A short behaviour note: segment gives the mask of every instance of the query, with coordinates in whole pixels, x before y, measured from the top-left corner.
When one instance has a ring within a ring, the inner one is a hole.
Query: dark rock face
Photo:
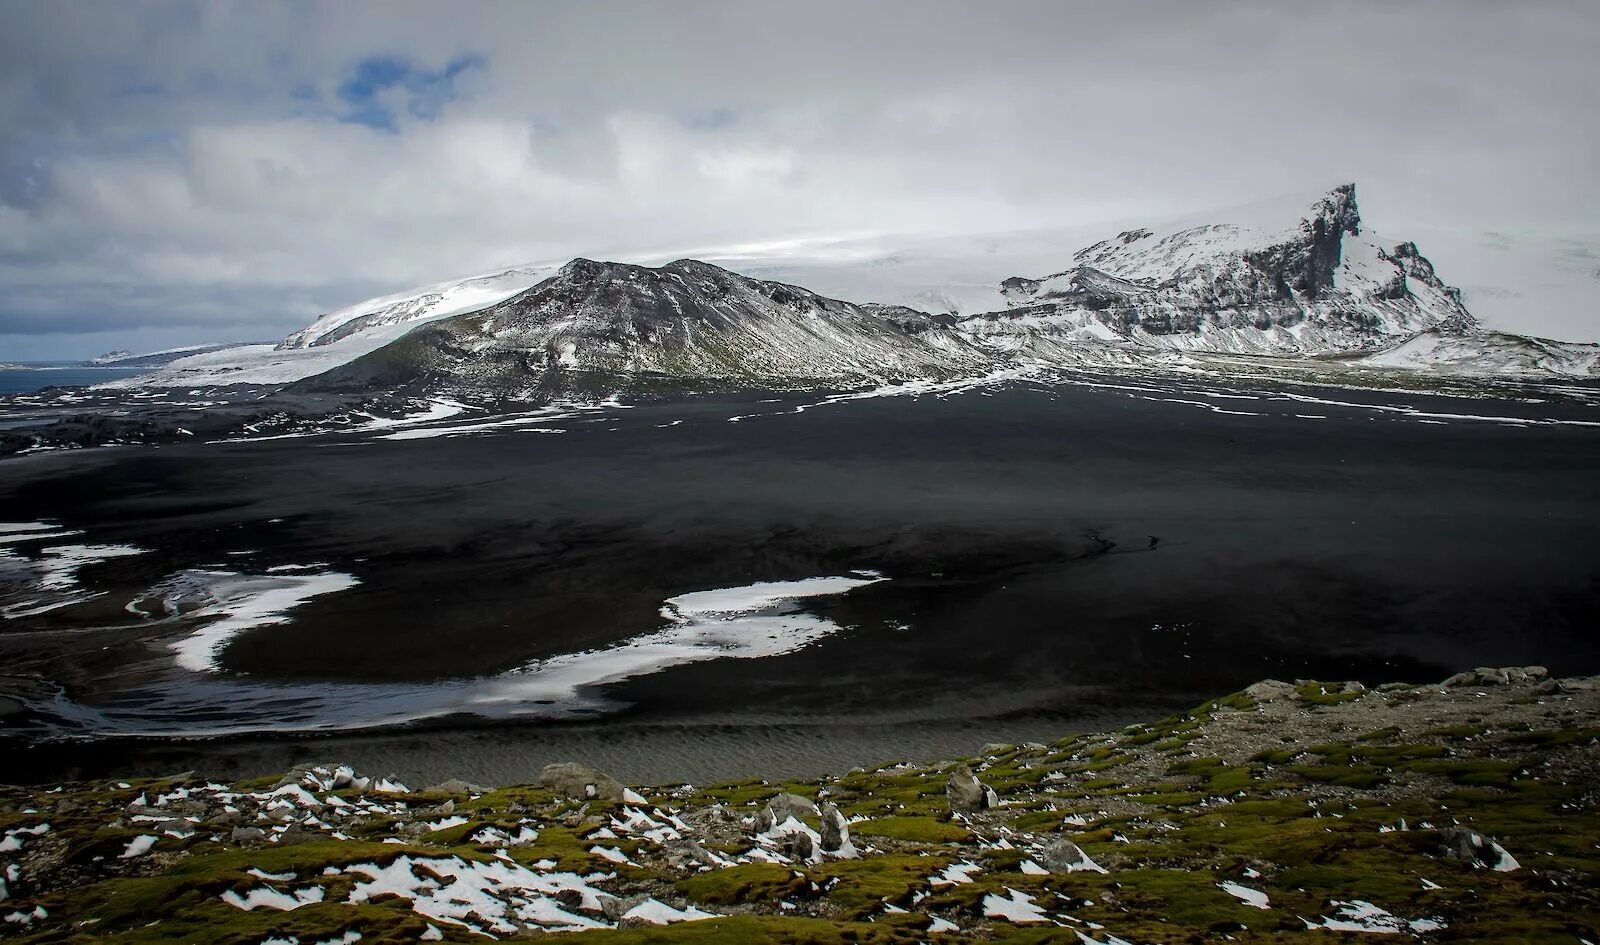
[[[751,279],[706,263],[684,259],[656,268],[575,258],[552,277],[517,296],[473,314],[446,318],[410,332],[399,341],[298,386],[309,391],[421,386],[502,390],[519,397],[560,390],[582,375],[615,385],[615,379],[650,377],[678,383],[707,381],[759,387],[805,386],[823,382],[949,377],[989,365],[994,357],[954,333],[955,319],[896,306],[859,305],[828,298],[795,286]]]

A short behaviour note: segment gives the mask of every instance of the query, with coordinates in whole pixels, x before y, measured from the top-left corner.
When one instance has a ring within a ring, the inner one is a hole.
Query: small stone
[[[780,824],[791,817],[802,821],[808,816],[817,816],[818,810],[817,804],[807,798],[791,793],[781,793],[770,800],[767,806],[773,813],[775,822]]]
[[[786,837],[786,844],[789,855],[797,859],[810,860],[815,852],[813,843],[809,834],[797,832]]]
[[[1039,864],[1052,873],[1063,873],[1079,869],[1089,862],[1088,858],[1076,844],[1064,838],[1058,838],[1045,847],[1038,857]]]
[[[249,843],[262,841],[265,837],[265,831],[258,827],[250,826],[238,826],[231,831],[230,840],[235,843]]]
[[[994,806],[996,798],[993,791],[981,782],[967,765],[959,764],[952,769],[946,784],[946,793],[952,813],[970,813]]]
[[[821,822],[820,837],[821,849],[826,852],[837,852],[849,844],[848,824],[838,807],[829,802],[824,802],[820,809]]]
[[[577,889],[561,889],[549,896],[558,903],[567,911],[571,912],[581,908],[583,901],[583,896]]]
[[[1256,702],[1261,703],[1292,697],[1295,691],[1295,687],[1288,683],[1273,679],[1266,679],[1253,684],[1244,690],[1244,694]]]
[[[461,795],[480,795],[488,792],[487,788],[459,779],[450,779],[427,788],[428,791]]]
[[[568,798],[583,800],[621,801],[625,788],[612,777],[587,766],[574,763],[560,763],[546,766],[540,773],[538,784]]]
[[[601,910],[606,919],[614,923],[620,922],[626,913],[651,898],[642,894],[624,897],[608,896],[601,896]]]
[[[242,824],[244,819],[241,813],[237,811],[229,811],[223,810],[205,822],[213,828],[232,827]]]

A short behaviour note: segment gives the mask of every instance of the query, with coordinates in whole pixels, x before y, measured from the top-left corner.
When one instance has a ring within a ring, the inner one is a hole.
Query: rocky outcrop
[[[964,323],[965,330],[996,340],[1009,336],[1071,338],[1081,343],[1118,341],[1156,348],[1244,353],[1301,354],[1383,348],[1424,330],[1458,333],[1475,330],[1476,322],[1463,306],[1459,291],[1444,284],[1413,242],[1389,242],[1363,231],[1353,184],[1337,187],[1300,212],[1254,209],[1238,219],[1171,227],[1163,231],[1131,230],[1077,252],[1070,268],[1043,278],[1014,277],[1001,284],[1010,310],[975,316]]]
[[[946,783],[946,793],[951,813],[970,813],[987,809],[996,806],[998,801],[995,792],[976,777],[971,768],[964,764],[958,764],[952,768]]]
[[[538,784],[562,796],[579,800],[619,801],[623,799],[626,788],[612,777],[587,766],[575,763],[559,763],[546,766],[539,775]]]

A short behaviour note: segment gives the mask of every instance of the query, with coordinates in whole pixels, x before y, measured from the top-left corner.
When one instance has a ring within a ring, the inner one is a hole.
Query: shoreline
[[[1267,680],[1164,718],[1045,743],[990,744],[960,761],[884,764],[814,779],[753,778],[710,785],[631,786],[586,759],[547,765],[512,787],[484,788],[459,775],[426,787],[334,762],[297,765],[287,772],[226,784],[190,774],[0,790],[7,921],[46,940],[70,932],[82,940],[354,941],[361,938],[466,942],[560,930],[599,943],[725,941],[902,942],[937,933],[941,942],[1037,941],[1041,929],[1099,945],[1170,940],[1299,941],[1311,930],[1511,941],[1592,940],[1600,921],[1600,813],[1591,790],[1600,772],[1600,677],[1551,679],[1541,666],[1473,669],[1429,685]]]

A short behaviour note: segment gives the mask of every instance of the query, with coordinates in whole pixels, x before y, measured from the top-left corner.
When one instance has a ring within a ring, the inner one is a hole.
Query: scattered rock
[[[450,779],[425,789],[428,791],[464,795],[481,795],[489,792],[489,789],[460,779]]]
[[[265,837],[265,831],[258,827],[250,826],[239,826],[232,830],[230,836],[231,841],[235,843],[250,843],[263,841]]]
[[[1073,842],[1064,838],[1058,838],[1046,846],[1037,859],[1041,866],[1053,873],[1063,873],[1095,868],[1091,859]]]
[[[983,745],[978,754],[983,757],[994,757],[1003,754],[1012,750],[1015,746],[1005,743],[991,743]]]
[[[619,801],[623,798],[624,786],[608,775],[585,765],[574,763],[559,763],[546,766],[540,774],[538,783],[556,793],[573,799],[584,800]]]
[[[969,813],[997,806],[997,797],[991,788],[979,781],[970,768],[964,764],[959,764],[952,769],[946,784],[946,792],[951,811],[955,813]]]
[[[792,817],[803,822],[807,816],[815,817],[818,813],[817,805],[809,799],[790,793],[781,793],[771,799],[768,803],[755,817],[753,828],[756,833],[765,833]]]
[[[1295,687],[1289,683],[1272,679],[1267,679],[1253,684],[1243,691],[1246,696],[1259,703],[1269,702],[1292,697],[1295,693]]]
[[[821,822],[820,835],[820,846],[824,852],[837,852],[849,843],[848,823],[839,809],[830,802],[824,802],[820,809]]]
[[[795,859],[804,860],[810,860],[815,852],[814,844],[809,834],[800,832],[796,832],[786,836],[786,848],[789,855]]]
[[[205,822],[209,826],[215,828],[238,826],[243,823],[244,819],[242,814],[237,811],[231,811],[223,810]]]
[[[1442,685],[1448,688],[1470,686],[1500,686],[1531,683],[1546,679],[1548,675],[1548,668],[1541,666],[1495,668],[1491,667],[1481,667],[1455,674],[1444,681]]]
[[[551,894],[551,898],[560,904],[562,908],[569,912],[575,912],[581,908],[583,901],[582,893],[574,889],[561,889]]]
[[[1464,827],[1452,827],[1440,831],[1441,852],[1446,858],[1465,863],[1476,868],[1506,871],[1517,869],[1519,865],[1513,857],[1492,839],[1472,829]]]
[[[626,913],[649,899],[648,895],[635,895],[623,897],[606,896],[601,898],[601,910],[606,919],[612,922],[620,922]]]

